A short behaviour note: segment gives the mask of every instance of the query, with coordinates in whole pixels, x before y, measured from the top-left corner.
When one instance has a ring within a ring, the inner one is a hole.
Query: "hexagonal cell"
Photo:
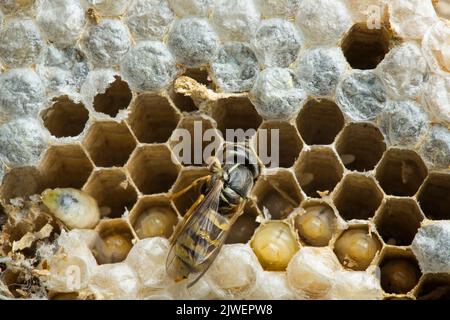
[[[123,166],[136,146],[136,142],[134,138],[125,123],[109,122],[105,122],[96,122],[91,126],[83,143],[96,166],[101,167],[118,167]]]
[[[219,132],[214,127],[211,119],[206,116],[198,114],[192,114],[182,119],[169,140],[170,145],[174,154],[183,165],[188,166],[204,166],[209,156],[214,156],[222,144],[222,140]],[[204,155],[205,150],[209,155],[207,156]]]
[[[418,300],[450,300],[450,274],[425,274],[421,280],[419,286],[416,291],[415,295]]]
[[[420,226],[423,216],[416,202],[412,199],[405,199],[389,198],[382,206],[379,211],[374,220],[377,226],[377,230],[383,239],[387,244],[399,246],[406,246],[411,244]]]
[[[389,149],[384,155],[376,170],[376,177],[386,194],[398,196],[413,196],[417,191],[427,175],[427,170],[426,166],[418,154],[411,150],[393,149]]]
[[[34,167],[15,167],[10,170],[5,176],[2,183],[0,183],[0,199],[7,203],[9,200],[20,197],[21,198],[26,198],[32,195],[39,193],[42,189],[42,178],[40,172]]]
[[[351,67],[355,69],[374,69],[383,59],[385,55],[389,52],[391,35],[390,34],[387,27],[383,25],[379,28],[375,28],[369,29],[367,23],[358,23],[351,28],[343,40],[341,46],[344,54]]]
[[[375,258],[381,249],[382,248],[382,244],[377,235],[369,231],[367,226],[357,226],[343,232],[339,237],[334,244],[334,252],[343,266],[349,269],[360,271],[366,270],[368,266],[372,264]]]
[[[81,189],[84,184],[87,180],[93,169],[93,166],[87,155],[79,145],[59,145],[57,146],[51,146],[47,151],[43,159],[40,164],[39,168],[43,177],[45,188],[70,188]]]
[[[130,214],[129,220],[137,236],[141,239],[152,237],[161,237],[170,238],[178,222],[178,216],[176,211],[166,196],[147,196],[138,200],[138,204],[133,209]]]
[[[225,243],[231,244],[236,243],[248,243],[252,237],[259,224],[256,219],[259,214],[258,210],[255,203],[249,199],[246,204],[244,210],[242,214],[236,221],[230,230]]]
[[[443,220],[450,219],[450,174],[440,173],[430,173],[427,179],[426,179],[419,192],[418,199],[420,206],[427,217],[427,218],[437,220]]]
[[[271,215],[272,219],[285,219],[294,209],[298,207],[303,199],[301,192],[294,177],[290,171],[283,169],[277,169],[276,172],[261,176],[256,183],[253,189],[253,195],[259,209],[263,213],[267,212]]]
[[[168,93],[174,104],[180,111],[185,112],[192,112],[198,110],[197,107],[191,97],[183,94],[175,92],[174,88],[172,86],[168,91]]]
[[[221,133],[223,137],[226,141],[232,141],[234,140],[241,141],[244,139],[236,139],[245,134],[246,132],[246,137],[250,138],[254,134],[261,123],[262,119],[257,112],[253,105],[247,97],[230,97],[228,98],[220,99],[212,110],[212,117],[217,121],[217,128]],[[227,129],[232,129],[228,137],[227,138]]]
[[[279,167],[288,168],[292,166],[298,157],[303,147],[303,143],[295,127],[287,122],[281,121],[269,121],[263,123],[259,128],[253,142],[253,146],[264,165],[274,167]],[[274,156],[279,160],[275,163],[273,162]]]
[[[129,182],[125,173],[119,169],[100,169],[102,170],[94,171],[83,189],[85,191],[95,198],[104,215],[113,218],[117,218],[122,216],[126,210],[130,210],[137,201],[137,193],[133,186]]]
[[[341,217],[346,220],[359,219],[367,219],[372,217],[380,205],[383,197],[383,194],[371,177],[359,174],[350,174],[345,176],[337,188],[333,200]]]
[[[199,83],[204,85],[209,88],[214,89],[214,84],[211,77],[210,77],[207,69],[203,67],[204,68],[200,67],[201,68],[187,68],[183,75],[191,78],[195,80]]]
[[[211,174],[207,168],[183,168],[172,190],[172,193],[176,193],[188,187],[195,181],[200,178],[204,177]],[[189,190],[173,200],[174,203],[179,213],[183,216],[191,207],[201,194],[201,187],[200,183],[199,185],[190,189]]]
[[[162,143],[168,140],[172,132],[176,127],[179,121],[180,117],[178,113],[166,98],[158,95],[148,94],[140,94],[134,102],[128,120],[130,126],[139,141],[143,143]]]
[[[166,145],[152,145],[141,147],[135,150],[126,166],[135,184],[141,193],[146,194],[167,193],[176,180],[180,169],[180,165],[174,162],[175,158]]]
[[[294,226],[297,231],[301,241],[305,244],[319,247],[328,246],[329,243],[337,229],[337,218],[332,208],[323,201],[312,199],[303,203],[300,209],[294,218]]]
[[[89,113],[82,103],[76,103],[74,102],[66,96],[62,96],[53,99],[53,103],[49,108],[45,109],[41,112],[41,117],[45,126],[52,135],[58,138],[67,137],[75,137],[82,133],[89,118]]]
[[[331,149],[324,147],[314,147],[310,149],[302,152],[294,168],[296,177],[299,182],[302,189],[309,197],[320,197],[319,192],[332,192],[337,183],[341,180],[344,170],[338,159],[336,154]]]
[[[418,283],[421,276],[422,275],[418,264],[412,252],[395,248],[388,248],[384,253],[379,265],[381,273],[380,272],[381,277],[380,281],[383,289],[386,293],[395,294],[406,294],[415,288]]]
[[[310,99],[301,110],[296,121],[298,130],[306,144],[311,145],[324,145],[331,144],[344,125],[345,121],[342,113],[337,105],[332,101],[324,99]]]
[[[108,87],[104,93],[99,94],[94,97],[93,108],[94,106],[95,111],[106,114],[114,118],[120,111],[126,109],[130,103],[132,99],[132,93],[127,83],[120,78],[119,76],[115,76],[115,81]]]
[[[381,158],[386,148],[383,136],[376,126],[368,123],[349,123],[338,136],[336,144],[336,149],[343,163],[348,170],[365,171],[373,170],[376,165]]]
[[[133,237],[132,232],[128,224],[123,219],[111,219],[107,220],[103,220],[97,225],[96,230],[101,238],[96,242],[91,250],[98,264],[106,264],[122,262],[127,256],[133,245],[132,242]]]

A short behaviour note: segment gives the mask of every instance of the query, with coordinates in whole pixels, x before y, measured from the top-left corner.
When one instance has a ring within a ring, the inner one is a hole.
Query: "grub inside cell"
[[[21,198],[26,198],[32,195],[36,194],[40,192],[42,188],[42,178],[40,172],[34,167],[18,167],[14,168],[6,174],[0,187],[0,198],[6,202],[12,199],[20,197]]]
[[[248,201],[241,216],[239,217],[231,228],[226,240],[226,243],[232,244],[233,243],[248,243],[252,237],[255,231],[259,225],[256,221],[258,215],[258,211],[256,208],[254,202]]]
[[[309,145],[322,145],[331,144],[344,125],[344,118],[338,106],[334,102],[325,99],[321,100],[309,100],[301,110],[297,119],[297,127],[305,143]]]
[[[384,259],[380,265],[381,273],[381,285],[384,291],[388,293],[403,294],[407,293],[413,289],[417,284],[420,278],[421,274],[417,261],[413,258],[397,257],[389,257],[391,258]]]
[[[92,125],[84,142],[84,145],[96,166],[101,167],[111,167],[115,166],[119,167],[124,165],[132,152],[136,146],[136,143],[125,123],[109,122],[97,122]]]
[[[101,208],[104,214],[111,218],[117,218],[122,216],[126,210],[130,210],[136,202],[137,198],[137,193],[134,188],[129,182],[124,172],[118,169],[114,169],[110,170],[102,170],[94,172],[90,178],[84,189],[88,193],[96,199],[99,207]]]
[[[295,167],[295,174],[303,191],[310,197],[320,197],[319,192],[332,192],[337,183],[341,180],[343,173],[343,169],[333,151],[327,148],[314,148],[302,153],[299,158]]]
[[[178,221],[177,213],[170,203],[167,197],[159,196],[148,196],[143,198],[142,198],[130,214],[130,221],[137,236],[141,239],[152,237],[164,237],[168,239],[173,233]]]
[[[165,97],[149,94],[141,94],[136,99],[131,109],[131,113],[129,117],[128,122],[131,128],[139,141],[143,143],[161,143],[166,142],[177,125],[180,117],[178,113]]]
[[[294,209],[298,207],[303,199],[299,188],[293,176],[287,171],[279,171],[277,174],[260,177],[253,190],[253,194],[256,200],[259,210],[265,215],[269,213],[272,219],[279,220],[286,218]]]
[[[308,245],[320,247],[328,245],[333,235],[336,228],[336,217],[332,208],[325,204],[315,203],[311,201],[307,205],[303,205],[300,214],[295,217],[294,224],[302,241]]]
[[[70,188],[81,189],[87,180],[93,169],[92,164],[83,150],[79,145],[61,145],[57,146],[53,146],[48,149],[41,163],[39,168],[43,178],[45,188]]]
[[[100,237],[100,238],[94,245],[92,249],[91,249],[98,264],[106,264],[122,262],[127,256],[133,245],[132,242],[133,237],[130,228],[124,220],[120,219],[113,219],[111,220],[105,220],[100,223],[96,229]]]
[[[298,157],[303,147],[303,144],[294,126],[293,126],[286,122],[280,121],[269,121],[263,123],[257,131],[256,139],[254,141],[254,147],[262,161],[276,157],[278,160],[276,165],[273,163],[263,163],[267,166],[288,168],[292,166]]]
[[[333,199],[339,213],[344,220],[361,219],[367,219],[372,217],[379,206],[383,197],[382,191],[380,191],[372,178],[363,175],[351,174],[352,175],[347,175],[339,186],[338,190]]]
[[[383,136],[375,126],[367,123],[352,123],[346,126],[339,136],[336,143],[336,149],[342,161],[347,169],[359,171],[368,171],[372,170],[381,158],[386,148]]]
[[[374,69],[384,58],[389,51],[390,39],[390,34],[385,25],[378,28],[369,29],[366,23],[358,23],[353,26],[345,37],[341,45],[344,54],[351,67],[355,69]]]
[[[414,151],[397,149],[391,149],[386,152],[376,170],[376,177],[386,194],[398,196],[413,196],[417,191],[427,175],[427,169],[421,158]]]
[[[418,197],[418,201],[424,213],[429,219],[440,220],[445,220],[450,219],[450,174],[431,173],[426,180],[419,193]]]
[[[130,103],[132,98],[132,94],[130,89],[127,83],[120,78],[119,76],[115,76],[115,81],[108,87],[104,93],[99,94],[95,96],[93,104],[95,111],[106,114],[114,118],[120,111],[126,109]]]
[[[406,246],[411,244],[423,219],[421,212],[414,200],[410,199],[397,199],[393,198],[386,201],[375,219],[375,222],[379,233],[385,242],[392,245],[401,246]]]
[[[226,141],[242,141],[246,138],[252,137],[255,133],[262,121],[262,119],[258,114],[254,107],[248,98],[242,97],[232,97],[219,100],[212,110],[212,117],[217,121],[217,128],[221,133],[223,137]],[[232,129],[228,131],[228,133],[226,129]]]
[[[168,192],[178,177],[179,166],[173,162],[173,156],[169,149],[164,145],[154,145],[138,148],[130,160],[127,166],[129,172],[135,184],[141,193],[149,195]]]
[[[45,126],[52,135],[58,138],[69,137],[75,137],[82,133],[89,118],[89,114],[88,112],[82,103],[75,103],[66,96],[61,96],[53,100],[52,106],[42,111],[41,117]]]

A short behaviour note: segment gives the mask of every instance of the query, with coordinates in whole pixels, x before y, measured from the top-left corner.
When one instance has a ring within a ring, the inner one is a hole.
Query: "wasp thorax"
[[[336,242],[334,248],[335,253],[340,261],[345,267],[355,270],[365,270],[370,264],[377,253],[381,248],[381,244],[375,237],[373,234],[369,234],[365,229],[352,229],[344,232]]]
[[[127,224],[122,219],[115,219],[113,220],[106,220],[97,227],[100,238],[94,246],[93,250],[95,258],[99,264],[104,264],[115,263],[124,261],[132,247],[132,234]]]
[[[332,238],[335,227],[335,217],[332,209],[325,205],[320,205],[316,206],[313,206],[306,208],[304,213],[296,217],[295,222],[295,227],[297,228],[300,238],[306,243],[313,246],[327,246],[331,238]]]
[[[285,270],[292,257],[299,249],[297,241],[292,231],[288,225],[282,222],[274,221],[276,222],[270,222],[260,227],[256,232],[251,242],[251,246],[253,249],[261,264],[265,270],[278,271]]]
[[[418,282],[420,277],[420,272],[417,266],[407,259],[397,258],[399,259],[393,259],[385,263],[381,268],[381,284],[383,288],[386,292],[399,294],[408,292],[414,288]]]
[[[178,222],[178,218],[175,212],[167,207],[153,207],[141,213],[134,224],[134,228],[137,234],[140,239],[151,237],[163,237],[168,238],[172,235],[174,228]]]

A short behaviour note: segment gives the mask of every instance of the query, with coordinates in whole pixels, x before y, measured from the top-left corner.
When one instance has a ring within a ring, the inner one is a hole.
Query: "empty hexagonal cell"
[[[262,119],[258,114],[254,107],[248,98],[244,97],[230,97],[218,101],[212,111],[212,117],[217,121],[217,129],[219,130],[226,141],[241,141],[246,137],[250,138],[254,134],[261,123]],[[227,135],[227,129],[230,129]]]
[[[117,263],[125,260],[133,245],[132,242],[133,237],[132,232],[128,224],[123,219],[111,219],[107,220],[103,220],[97,225],[96,230],[100,238],[94,245],[92,249],[91,249],[98,264],[104,264]]]
[[[111,167],[115,166],[119,167],[124,165],[132,152],[136,146],[136,142],[125,123],[109,122],[105,122],[95,122],[91,127],[83,143],[96,166],[101,167]]]
[[[294,177],[290,171],[283,169],[278,169],[275,173],[264,175],[259,178],[253,189],[253,195],[258,207],[263,214],[269,213],[272,219],[285,219],[294,209],[298,207],[303,199],[301,192]]]
[[[425,214],[429,219],[442,220],[450,219],[450,174],[440,173],[430,173],[428,177],[419,192],[418,199],[420,206]]]
[[[129,220],[137,236],[141,239],[152,237],[161,237],[170,238],[178,222],[178,216],[175,209],[166,196],[147,196],[140,199],[137,205],[133,209],[130,214]]]
[[[350,170],[363,171],[367,171],[372,170],[381,158],[386,148],[383,136],[376,126],[368,123],[351,123],[344,128],[344,129],[337,138],[336,149],[345,167]]]
[[[411,244],[420,226],[423,216],[416,202],[412,199],[407,199],[389,198],[382,206],[378,214],[376,215],[375,220],[379,234],[387,244],[399,246],[406,246]]]
[[[268,167],[281,167],[288,168],[292,166],[298,157],[303,147],[303,144],[294,126],[285,121],[269,121],[263,123],[259,128],[253,142],[254,147],[261,161]]]
[[[427,168],[418,154],[411,150],[393,149],[389,149],[384,155],[376,170],[376,177],[386,194],[398,196],[413,196],[417,191],[427,175]]]
[[[294,168],[297,179],[303,191],[310,197],[320,197],[319,192],[332,192],[337,183],[341,180],[344,171],[342,166],[337,158],[337,156],[331,149],[324,147],[314,147],[301,153],[299,158]]]
[[[168,90],[169,95],[172,100],[174,104],[180,111],[185,112],[190,112],[198,110],[193,100],[190,96],[185,95],[181,93],[175,92],[174,88],[172,86],[169,91]]]
[[[136,99],[133,104],[129,117],[128,122],[131,128],[139,141],[143,143],[162,143],[168,140],[172,132],[176,127],[180,118],[178,113],[166,98],[158,95],[148,94],[141,94]]]
[[[181,166],[173,161],[177,161],[166,145],[152,145],[141,147],[135,150],[128,163],[127,168],[137,188],[144,194],[152,194],[168,192],[176,180]]]
[[[320,200],[311,199],[304,202],[294,217],[294,225],[299,235],[300,239],[304,244],[318,247],[327,246],[337,230],[337,218],[332,208],[324,202]]]
[[[210,77],[207,69],[205,68],[187,68],[183,75],[191,78],[195,80],[199,83],[204,85],[209,88],[213,89],[214,88],[214,84],[211,77]]]
[[[108,87],[104,93],[99,94],[94,97],[93,108],[94,106],[95,111],[106,114],[114,118],[120,111],[126,109],[130,103],[132,99],[132,94],[130,89],[127,83],[120,78],[119,76],[115,76],[115,81]]]
[[[101,169],[103,170],[94,171],[84,188],[85,191],[95,198],[103,214],[109,217],[117,218],[122,216],[126,210],[130,210],[137,201],[137,193],[133,186],[129,182],[125,173],[119,169]]]
[[[72,188],[81,189],[84,184],[87,180],[93,169],[93,166],[88,157],[81,147],[78,145],[58,145],[49,148],[40,164],[40,170],[43,177],[45,188]]]
[[[305,143],[309,145],[322,145],[331,144],[344,125],[344,118],[338,106],[332,101],[324,99],[316,100],[318,99],[312,99],[307,102],[300,112],[297,119],[297,127]]]
[[[243,212],[241,216],[239,217],[231,228],[227,237],[226,242],[230,244],[235,243],[247,243],[252,237],[255,231],[260,224],[255,221],[259,213],[255,203],[249,199],[246,204]]]
[[[390,34],[386,26],[382,25],[381,28],[373,28],[369,29],[367,23],[358,23],[352,27],[345,37],[341,45],[344,54],[351,67],[355,69],[374,69],[383,59],[385,55],[389,52],[390,46]]]
[[[379,207],[383,197],[383,194],[371,177],[359,174],[350,174],[345,176],[337,188],[333,200],[336,207],[341,217],[346,220],[359,219],[367,219],[374,216],[375,212]]]
[[[425,274],[421,280],[419,286],[416,291],[415,295],[418,300],[450,300],[450,274]]]
[[[417,261],[409,250],[403,250],[396,248],[387,248],[384,252],[381,260],[379,264],[381,277],[380,281],[383,289],[386,293],[395,294],[405,294],[413,290],[417,285],[422,274],[418,265]]]
[[[206,168],[193,168],[183,168],[179,175],[178,179],[174,185],[172,192],[174,194],[188,187],[195,181],[210,174],[210,171]],[[187,191],[173,199],[173,201],[180,214],[183,216],[191,207],[201,194],[202,184],[199,184],[191,188]]]
[[[201,166],[205,165],[205,161],[211,156],[214,156],[222,144],[222,140],[219,132],[214,127],[210,118],[206,116],[197,114],[197,115],[192,114],[182,119],[177,128],[173,133],[170,139],[170,145],[174,154],[184,166]]]
[[[89,118],[89,113],[82,103],[76,103],[74,102],[66,96],[63,96],[53,99],[53,103],[49,108],[45,109],[41,112],[41,117],[45,126],[52,135],[58,138],[67,137],[72,137],[77,136],[82,133]]]
[[[341,234],[334,244],[334,252],[343,266],[349,269],[356,270],[366,270],[368,266],[372,264],[375,258],[379,253],[382,247],[382,243],[381,242],[376,234],[368,230],[367,226],[356,226],[356,227],[346,230]]]
[[[8,172],[3,179],[3,182],[0,181],[0,198],[6,202],[12,199],[20,197],[21,198],[25,198],[40,192],[42,189],[42,180],[40,172],[34,167],[15,167]]]

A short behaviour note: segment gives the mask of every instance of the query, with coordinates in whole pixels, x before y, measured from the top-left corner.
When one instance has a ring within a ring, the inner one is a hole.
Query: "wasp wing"
[[[209,231],[209,226],[205,221],[211,212],[217,212],[219,206],[220,196],[223,185],[223,181],[217,180],[213,185],[203,200],[192,213],[189,217],[185,217],[179,230],[175,239],[174,237],[166,262],[166,270],[174,279],[181,279],[185,278],[191,273],[197,271],[192,269],[197,267],[204,254],[205,248],[209,247],[207,240],[202,237]],[[197,231],[200,231],[199,236]]]

